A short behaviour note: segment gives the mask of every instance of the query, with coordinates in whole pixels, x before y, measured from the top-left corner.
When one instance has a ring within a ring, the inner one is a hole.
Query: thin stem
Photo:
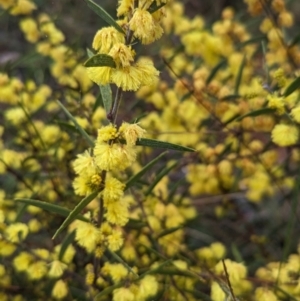
[[[115,101],[114,99],[112,110],[111,109],[110,121],[114,124],[116,124],[117,116],[119,107],[121,102],[122,96],[122,92],[123,92],[121,88],[118,88],[116,92]]]

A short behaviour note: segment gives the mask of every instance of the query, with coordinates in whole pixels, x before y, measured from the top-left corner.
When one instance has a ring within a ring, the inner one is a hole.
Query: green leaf
[[[17,213],[15,220],[15,222],[16,222],[20,221],[27,208],[28,205],[26,204],[22,204],[18,210]]]
[[[136,145],[145,146],[154,148],[171,149],[169,150],[183,151],[194,152],[195,150],[191,148],[182,146],[175,144],[152,139],[151,139],[142,138],[137,141]]]
[[[63,110],[66,114],[71,120],[73,122],[80,133],[86,140],[90,146],[90,147],[94,147],[94,142],[93,140],[79,124],[73,116],[64,106],[58,99],[57,102],[59,105]]]
[[[256,117],[262,115],[274,113],[275,110],[271,108],[262,108],[264,109],[260,109],[253,111],[252,111],[241,116],[236,119],[236,121],[239,121],[245,118],[246,117]]]
[[[290,48],[294,46],[300,42],[300,34],[299,34],[295,36],[291,42],[290,42],[288,47]]]
[[[159,238],[170,234],[177,231],[178,230],[183,228],[183,226],[176,226],[178,227],[174,227],[167,229],[163,230],[162,232],[158,234],[156,238],[158,239]]]
[[[98,95],[93,107],[92,111],[95,112],[98,107],[101,106],[103,107],[104,105],[103,106],[103,101],[101,93],[101,89],[100,92]]]
[[[59,257],[58,257],[60,261],[62,261],[64,256],[65,252],[70,244],[74,241],[75,237],[75,230],[73,230],[73,231],[67,234],[62,243],[59,254]]]
[[[150,269],[146,272],[139,276],[141,277],[138,278],[142,279],[145,276],[151,274],[159,273],[162,269],[165,266],[169,264],[172,264],[173,260],[172,258],[171,258],[167,260],[162,263],[157,267],[153,269]]]
[[[78,133],[79,132],[77,128],[73,125],[63,121],[57,120],[56,123],[61,127],[71,131],[74,132]]]
[[[222,98],[222,100],[234,100],[240,98],[241,98],[241,96],[236,94],[231,94],[233,95],[228,95]]]
[[[283,96],[287,97],[288,96],[291,94],[296,90],[300,88],[300,77],[298,77],[288,86],[283,94]]]
[[[66,217],[70,214],[71,210],[68,209],[60,206],[42,201],[38,200],[21,198],[18,198],[14,200],[25,204],[34,206],[50,212],[53,213],[58,214],[62,216]],[[76,218],[83,221],[88,221],[88,219],[81,215],[77,215]]]
[[[234,92],[236,92],[233,94],[239,94],[239,90],[240,84],[242,80],[243,71],[246,63],[246,56],[244,55],[243,59],[239,68],[239,69],[236,80],[235,88]]]
[[[141,170],[135,175],[133,176],[127,181],[125,189],[126,190],[136,183],[139,179],[161,159],[167,152],[167,151],[161,154],[157,157],[151,161]]]
[[[96,54],[88,59],[84,64],[85,67],[107,67],[116,68],[116,64],[112,57],[106,54]]]
[[[86,49],[88,58],[90,58],[94,56],[95,55],[93,51],[90,49],[88,48]]]
[[[148,224],[146,224],[146,223],[140,220],[133,219],[129,219],[127,225],[126,223],[126,228],[135,229],[140,229]]]
[[[123,34],[125,34],[122,28],[107,12],[98,4],[91,0],[85,0],[90,8],[92,10],[105,21],[105,22],[114,27],[120,32]]]
[[[262,36],[255,37],[243,42],[238,46],[241,47],[251,44],[257,43],[263,41],[267,42],[265,41],[267,41],[267,36],[265,35],[260,35]]]
[[[156,2],[153,2],[149,8],[148,10],[151,14],[160,9],[161,8],[166,5],[166,3],[162,3],[159,5],[158,6]]]
[[[300,168],[298,168],[298,177],[294,177],[298,180],[297,181],[294,186],[294,188],[292,194],[292,200],[290,206],[290,212],[289,216],[290,216],[286,224],[286,227],[284,241],[284,246],[283,255],[282,261],[286,261],[289,255],[292,251],[294,246],[295,246],[294,242],[294,238],[297,232],[296,231],[298,220],[297,209],[299,201],[300,189]]]
[[[104,109],[105,109],[106,113],[110,112],[112,105],[112,94],[111,87],[108,83],[107,85],[99,85],[100,91],[102,98]]]
[[[232,243],[231,246],[231,250],[234,258],[236,262],[243,262],[243,258],[235,243]]]
[[[209,75],[206,80],[206,84],[209,84],[213,79],[218,71],[226,65],[227,61],[228,60],[224,59],[222,60],[212,69],[210,74]]]
[[[58,236],[57,235],[61,233],[63,229],[64,229],[75,220],[82,210],[99,194],[99,191],[95,191],[80,201],[78,205],[71,211],[65,220],[59,228],[55,233],[52,239],[54,239]]]
[[[150,185],[145,193],[146,197],[147,196],[151,193],[154,188],[164,176],[168,174],[178,163],[179,162],[176,162],[174,163],[170,166],[164,169],[158,174],[156,178],[151,185]]]

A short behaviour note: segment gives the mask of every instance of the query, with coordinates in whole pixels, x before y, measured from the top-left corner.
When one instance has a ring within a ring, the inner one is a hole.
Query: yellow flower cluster
[[[73,183],[74,190],[76,194],[83,196],[87,195],[94,191],[101,191],[101,196],[105,210],[104,217],[109,224],[102,224],[99,230],[92,224],[81,222],[77,222],[76,239],[78,243],[90,252],[95,251],[99,246],[106,245],[113,251],[118,250],[122,245],[123,241],[122,234],[118,226],[123,226],[128,222],[130,202],[123,197],[125,185],[116,178],[106,172],[114,172],[121,171],[132,165],[136,158],[136,154],[135,145],[138,139],[143,138],[145,131],[141,127],[136,124],[129,124],[125,122],[118,129],[112,124],[103,127],[98,130],[98,134],[94,149],[78,155],[73,164],[75,172],[77,175]],[[110,225],[117,227],[113,229]]]
[[[124,32],[122,33],[113,27],[104,27],[97,32],[94,38],[92,46],[97,52],[97,54],[105,54],[111,56],[116,64],[116,68],[106,66],[96,67],[88,67],[87,71],[91,80],[100,85],[104,85],[113,83],[120,88],[125,91],[131,90],[136,91],[143,86],[150,86],[156,83],[159,72],[155,68],[151,60],[146,58],[141,58],[135,62],[135,52],[130,45],[134,42],[134,38],[138,39],[144,44],[149,44],[160,38],[163,32],[160,22],[163,16],[163,11],[161,9],[151,14],[148,10],[153,1],[139,1],[139,6],[135,8],[133,1],[122,0],[124,1],[119,1],[118,16],[125,18],[118,21],[122,26]]]

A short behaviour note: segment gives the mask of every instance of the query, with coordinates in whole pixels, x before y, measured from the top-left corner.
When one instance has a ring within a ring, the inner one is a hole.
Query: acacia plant
[[[298,73],[300,61],[299,36],[295,35],[294,17],[284,0],[244,0],[248,12],[236,13],[232,7],[224,8],[218,20],[209,25],[202,16],[188,17],[182,2],[173,0],[118,0],[115,19],[100,5],[91,0],[85,0],[87,6],[105,25],[97,31],[88,50],[72,48],[64,33],[57,27],[54,17],[43,12],[44,6],[31,0],[0,0],[1,18],[19,25],[29,52],[2,62],[0,76],[1,134],[0,149],[0,300],[99,300],[132,301],[154,300],[271,301],[300,300],[299,280],[300,254],[296,232],[299,226],[297,204],[299,197],[299,130],[300,116],[299,93],[300,81]]]

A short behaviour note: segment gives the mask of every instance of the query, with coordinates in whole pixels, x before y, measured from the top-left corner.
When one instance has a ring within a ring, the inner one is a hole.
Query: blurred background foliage
[[[293,199],[299,200],[298,189],[293,189],[287,193],[278,193],[269,197],[265,196],[261,203],[249,202],[244,193],[232,191],[215,195],[207,194],[191,197],[192,203],[197,209],[198,216],[187,223],[185,228],[187,249],[192,250],[207,246],[216,241],[222,242],[227,248],[227,257],[247,263],[250,276],[259,267],[268,262],[286,259],[285,249],[290,253],[297,252],[300,224],[299,205],[293,206]],[[53,78],[50,71],[51,59],[37,53],[33,44],[28,44],[19,28],[19,20],[2,9],[0,19],[0,71],[23,81],[32,80],[38,85],[47,84],[52,88],[52,96],[61,95],[65,96],[64,102],[70,105],[72,113],[87,116],[91,111],[81,99],[86,91],[57,83]],[[55,24],[65,35],[65,42],[76,54],[82,64],[87,58],[86,49],[90,48],[96,31],[105,25],[99,17],[87,7],[85,1],[49,1],[35,0],[38,9],[32,15],[36,16],[41,12],[45,12],[51,17]],[[65,150],[65,165],[59,162],[59,157],[51,157],[51,152],[38,159],[45,172],[53,172],[61,181],[60,185],[53,184],[61,204],[67,198],[66,204],[73,206],[79,200],[72,195],[71,179],[75,176],[68,163],[86,148],[86,144],[74,129],[69,126],[68,137],[61,136],[57,143],[72,143]],[[204,1],[186,0],[184,4],[186,15],[191,18],[200,15],[206,20],[206,26],[209,30],[213,23],[220,19],[224,7],[231,6],[236,12],[236,19],[240,21],[253,36],[260,35],[259,27],[264,15],[254,18],[250,16],[243,1],[225,0]],[[159,170],[170,160],[182,160],[182,169],[178,168],[170,177],[170,192],[174,188],[179,196],[189,196],[188,183],[184,179],[186,165],[196,163],[195,153],[187,156],[171,152],[166,160],[158,163],[155,170]],[[163,45],[171,42],[173,45],[181,43],[177,37],[166,35],[150,46],[138,45],[136,51],[151,56],[161,72],[161,78],[170,83],[174,81],[168,72],[168,67],[162,58],[160,50]],[[120,119],[134,120],[138,116],[155,109],[154,104],[144,102],[132,93],[126,93],[120,111]],[[21,183],[27,176],[35,178],[44,175],[29,174],[25,176],[12,168],[0,176],[1,190],[6,191],[6,197],[14,197]],[[64,218],[53,218],[49,220],[50,226],[32,238],[31,245],[41,245],[46,248],[53,248],[51,237]],[[294,13],[295,25],[285,31],[288,41],[300,33],[300,4],[297,0],[286,1],[287,8]],[[6,130],[2,138],[8,147],[19,133],[4,117],[7,104],[0,103],[0,121]],[[68,121],[62,113],[57,111],[52,115],[47,115],[47,110],[36,114],[46,124]],[[101,1],[101,5],[113,16],[115,16],[115,1]],[[141,154],[141,166],[160,153],[158,152],[148,153],[145,149],[145,154]],[[286,166],[286,173],[297,180],[299,185],[299,170],[290,170]],[[68,101],[67,90],[75,93],[73,98],[78,102]],[[98,96],[98,87],[92,86],[88,92]],[[47,163],[57,165],[57,170],[51,168],[47,170]],[[87,128],[95,136],[97,126]],[[281,150],[283,157],[290,154],[289,150]],[[183,184],[176,187],[173,183],[183,179]],[[76,260],[87,261],[81,253]],[[35,194],[43,199],[43,190]],[[48,213],[41,213],[42,218],[48,219]],[[261,51],[258,56],[264,57]],[[36,145],[31,149],[35,150]],[[16,149],[20,149],[20,144]]]

